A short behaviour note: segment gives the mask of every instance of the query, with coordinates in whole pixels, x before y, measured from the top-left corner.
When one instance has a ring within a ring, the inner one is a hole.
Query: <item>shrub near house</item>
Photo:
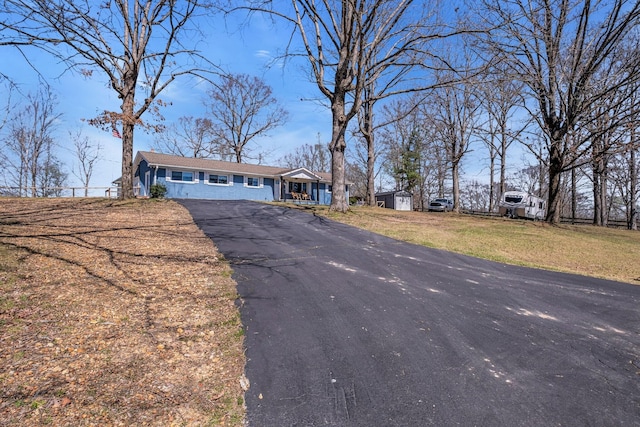
[[[150,192],[151,198],[164,198],[167,190],[165,186],[161,184],[154,184],[150,186]]]
[[[159,153],[141,151],[136,154],[134,165],[134,184],[140,196],[153,196],[152,187],[162,185],[166,190],[165,198],[190,198],[220,200],[292,201],[327,205],[331,204],[331,174],[310,171],[305,168],[293,169],[269,166],[229,162],[208,159],[190,158]],[[306,194],[304,200],[292,197],[295,194]],[[345,189],[348,197],[349,182]]]

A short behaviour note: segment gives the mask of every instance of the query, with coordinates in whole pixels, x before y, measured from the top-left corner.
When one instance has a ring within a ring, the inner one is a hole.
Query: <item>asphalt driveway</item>
[[[403,243],[296,210],[251,202],[182,200],[196,222],[231,263],[242,301],[241,314],[246,333],[247,376],[252,384],[246,394],[248,426],[472,426],[595,426],[640,425],[640,286],[505,265]]]

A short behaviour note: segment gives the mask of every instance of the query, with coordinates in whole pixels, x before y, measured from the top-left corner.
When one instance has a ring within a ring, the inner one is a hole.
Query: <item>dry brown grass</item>
[[[4,199],[0,200],[0,424],[8,426],[152,425],[165,426],[242,425],[244,416],[243,391],[240,384],[244,367],[242,328],[235,302],[236,292],[229,267],[212,243],[196,226],[185,209],[170,201],[138,200],[125,202],[89,199],[56,200]]]
[[[127,425],[171,426],[242,425],[245,416],[242,385],[244,363],[242,330],[235,302],[237,295],[229,266],[180,205],[169,201],[141,200],[125,202],[89,199],[57,200],[5,199],[0,199],[0,424],[10,426],[54,426]],[[551,226],[539,223],[451,214],[404,212],[375,208],[354,208],[346,215],[330,213],[323,207],[304,207],[311,212],[405,241],[508,263],[572,272],[634,283],[640,282],[640,233],[584,226]]]
[[[404,241],[506,263],[580,274],[636,284],[640,284],[640,232],[583,225],[565,225],[553,226],[540,222],[484,217],[446,213],[401,212],[387,209],[364,207],[353,207],[347,215],[330,213],[326,207],[302,207],[319,215],[327,216],[338,221],[366,229]]]

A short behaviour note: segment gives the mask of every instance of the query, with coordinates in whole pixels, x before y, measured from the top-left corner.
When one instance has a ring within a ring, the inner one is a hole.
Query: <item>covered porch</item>
[[[299,204],[320,204],[321,197],[320,192],[322,178],[304,168],[299,168],[282,175],[280,182],[280,201],[289,202]]]

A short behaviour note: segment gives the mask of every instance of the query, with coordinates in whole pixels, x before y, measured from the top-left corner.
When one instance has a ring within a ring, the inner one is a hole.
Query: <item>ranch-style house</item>
[[[166,198],[175,198],[230,200],[283,201],[330,205],[332,191],[331,174],[311,171],[304,168],[294,169],[197,158],[191,158],[148,151],[138,151],[133,164],[134,172],[134,184],[139,196],[150,196],[150,186],[160,183],[166,187]],[[348,197],[349,184],[345,189]]]

